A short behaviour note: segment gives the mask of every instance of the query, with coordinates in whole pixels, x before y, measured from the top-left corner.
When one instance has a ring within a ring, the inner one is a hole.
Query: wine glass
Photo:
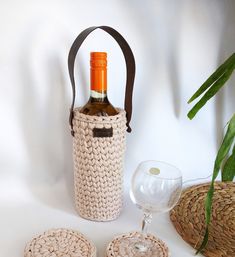
[[[146,239],[148,226],[151,222],[152,218],[152,214],[156,213],[160,213],[167,212],[173,208],[176,204],[179,199],[181,193],[182,187],[182,178],[180,170],[174,166],[170,164],[163,162],[151,160],[149,161],[145,161],[139,164],[132,178],[131,185],[130,196],[132,200],[136,205],[139,208],[144,211],[144,216],[142,224],[142,230],[140,235],[135,238],[130,238],[129,246],[134,256],[143,256],[147,257],[160,256],[154,249],[154,245],[151,241]]]

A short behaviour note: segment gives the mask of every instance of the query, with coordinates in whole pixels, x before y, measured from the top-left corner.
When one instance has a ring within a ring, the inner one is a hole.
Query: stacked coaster
[[[235,183],[231,182],[216,182],[215,185],[212,210],[212,217],[209,229],[209,240],[203,254],[208,257],[235,257]],[[209,183],[205,183],[190,187],[184,190],[178,203],[174,209],[170,212],[170,217],[177,231],[185,241],[195,248],[198,248],[202,241],[205,230],[205,198],[209,188]]]
[[[27,244],[24,253],[24,257],[60,257],[58,256],[65,257],[96,257],[96,249],[92,242],[91,242],[85,237],[80,233],[76,231],[65,229],[54,229],[47,231],[43,234],[36,237],[32,239],[32,241]]]
[[[117,237],[112,240],[109,244],[106,251],[106,257],[167,257],[169,256],[169,252],[168,248],[164,242],[154,236],[150,234],[147,235],[146,238],[149,242],[154,244],[154,246],[151,251],[146,252],[138,253],[131,248],[130,245],[132,244],[132,240],[137,237],[137,238],[142,236],[139,232],[133,232],[125,234],[124,234]]]

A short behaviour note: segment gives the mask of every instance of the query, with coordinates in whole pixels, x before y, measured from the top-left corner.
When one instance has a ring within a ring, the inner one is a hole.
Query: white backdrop
[[[214,158],[223,133],[223,127],[235,109],[235,97],[234,77],[226,88],[200,112],[193,121],[189,121],[186,115],[190,108],[187,104],[187,100],[220,63],[234,51],[235,39],[235,2],[231,0],[199,1],[151,0],[147,1],[133,0],[126,1],[120,0],[105,1],[77,0],[63,1],[1,0],[0,5],[0,93],[0,118],[1,124],[0,143],[0,256],[19,256],[20,244],[10,252],[12,234],[19,234],[18,240],[21,244],[39,229],[46,229],[52,220],[44,219],[38,221],[35,214],[48,216],[40,208],[31,213],[33,203],[72,213],[75,220],[72,199],[72,143],[68,123],[68,119],[71,96],[71,89],[67,68],[67,57],[70,46],[77,35],[87,27],[95,25],[108,25],[117,29],[128,41],[135,55],[137,70],[134,92],[133,113],[131,124],[133,132],[128,135],[125,168],[125,184],[127,190],[130,177],[139,162],[148,159],[157,159],[172,163],[181,169],[185,180],[192,178],[208,176],[212,171]],[[116,106],[123,106],[125,78],[124,59],[118,46],[110,36],[99,30],[89,36],[78,55],[76,66],[76,77],[78,92],[77,105],[83,105],[89,97],[89,51],[108,51],[108,84],[110,101]],[[21,238],[19,231],[28,226],[32,229]],[[25,219],[24,209],[28,214],[30,219]],[[45,224],[34,227],[35,223]],[[9,231],[10,223],[14,227]]]

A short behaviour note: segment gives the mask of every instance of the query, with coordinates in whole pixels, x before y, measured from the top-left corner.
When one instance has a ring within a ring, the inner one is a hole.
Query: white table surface
[[[98,257],[104,256],[105,247],[113,237],[123,233],[140,229],[142,213],[132,204],[127,193],[125,195],[125,203],[123,211],[121,215],[117,220],[110,222],[93,222],[80,218],[76,213],[73,206],[72,192],[72,188],[68,190],[68,184],[62,180],[56,183],[42,183],[43,186],[28,185],[23,180],[12,178],[7,177],[1,180],[0,185],[0,257],[19,257],[23,256],[23,252],[25,245],[32,237],[41,233],[51,228],[69,228],[78,230],[92,240],[95,244],[98,250]],[[169,219],[168,213],[154,216],[152,223],[150,227],[150,232],[156,235],[168,244],[172,257],[189,257],[194,256],[194,252],[192,248],[184,242],[175,230]]]

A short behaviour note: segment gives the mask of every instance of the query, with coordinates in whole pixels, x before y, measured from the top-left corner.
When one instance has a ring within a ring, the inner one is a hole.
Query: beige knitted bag
[[[110,27],[104,26],[98,27],[91,27],[83,31],[75,40],[69,52],[68,63],[69,73],[73,91],[73,98],[70,113],[70,120],[71,131],[73,138],[74,166],[75,202],[76,209],[81,217],[92,220],[99,221],[106,221],[116,219],[120,214],[122,207],[123,179],[123,163],[125,148],[126,130],[131,133],[131,129],[129,125],[132,111],[132,97],[135,72],[135,62],[133,54],[127,42],[117,31]],[[119,113],[114,116],[102,117],[86,115],[79,112],[80,108],[74,108],[75,98],[74,64],[76,55],[81,45],[87,36],[97,28],[104,30],[112,36],[117,42],[121,48],[125,58],[127,70],[127,75],[125,99],[125,110],[118,109]]]

